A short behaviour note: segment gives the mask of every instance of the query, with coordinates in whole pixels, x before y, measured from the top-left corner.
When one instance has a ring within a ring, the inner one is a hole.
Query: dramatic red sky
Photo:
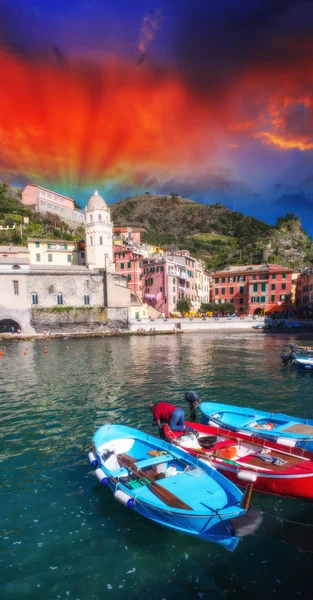
[[[30,0],[27,12],[21,0],[3,0],[0,9],[0,53],[1,75],[0,114],[0,176],[22,183],[26,181],[37,182],[75,197],[83,203],[96,186],[109,202],[137,191],[177,192],[207,203],[218,201],[260,216],[265,206],[272,216],[295,207],[305,219],[310,215],[312,194],[313,106],[313,80],[312,3],[304,0],[282,0],[248,3],[238,0],[207,3],[200,0],[172,2],[170,7],[140,0],[136,4],[119,0],[105,3],[95,0],[60,2]]]

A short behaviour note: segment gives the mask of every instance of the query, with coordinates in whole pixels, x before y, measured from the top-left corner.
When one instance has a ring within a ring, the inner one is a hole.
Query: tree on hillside
[[[285,227],[289,230],[291,230],[292,229],[294,224],[300,224],[300,220],[294,213],[290,212],[291,213],[287,213],[284,217],[278,217],[277,219],[276,226],[274,226],[278,229]]]

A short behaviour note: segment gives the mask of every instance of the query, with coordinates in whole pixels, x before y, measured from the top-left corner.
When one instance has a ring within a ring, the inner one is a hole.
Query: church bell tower
[[[85,233],[86,255],[86,263],[89,269],[104,269],[108,272],[114,272],[113,251],[113,246],[112,233],[113,225],[110,214],[110,210],[104,200],[96,190],[88,201],[85,211]]]

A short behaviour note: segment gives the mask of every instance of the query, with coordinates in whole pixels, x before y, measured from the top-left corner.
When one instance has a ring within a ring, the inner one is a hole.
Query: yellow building
[[[149,255],[160,254],[160,255],[164,255],[165,254],[165,250],[162,248],[157,246],[151,245],[147,245],[146,247]]]
[[[27,243],[30,254],[30,264],[53,266],[68,266],[80,264],[80,259],[79,261],[80,254],[77,241],[45,239],[29,238]]]

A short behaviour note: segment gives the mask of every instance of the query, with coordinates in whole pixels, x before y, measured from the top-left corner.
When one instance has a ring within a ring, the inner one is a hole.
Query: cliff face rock
[[[279,218],[275,227],[268,237],[268,242],[266,248],[268,254],[266,258],[269,262],[275,262],[284,266],[291,266],[296,269],[300,269],[313,263],[313,244],[311,239],[302,228],[300,220],[291,213],[283,217]]]
[[[220,268],[230,264],[256,264],[268,261],[299,269],[313,262],[313,242],[302,229],[300,221],[292,213],[280,218],[274,228],[259,220],[228,209],[220,204],[203,205],[174,194],[165,196],[146,194],[125,199],[111,205],[112,217],[115,225],[141,227],[145,229],[143,240],[152,244],[163,246],[169,249],[189,249],[193,256],[204,259],[209,269]]]

